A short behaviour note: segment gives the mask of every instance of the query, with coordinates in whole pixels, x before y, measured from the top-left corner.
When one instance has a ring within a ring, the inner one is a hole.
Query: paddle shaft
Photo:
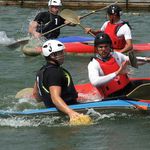
[[[82,28],[85,29],[85,27],[79,23],[78,25]],[[91,32],[88,33],[94,37],[96,36]]]
[[[107,5],[107,6],[100,9],[95,10],[80,17],[80,19],[84,18],[95,13],[106,9],[110,6],[119,2],[117,1],[114,3],[109,4],[111,5]]]
[[[65,26],[69,24],[68,22],[67,24],[63,24],[53,29],[41,34],[43,36],[44,35],[52,32]]]

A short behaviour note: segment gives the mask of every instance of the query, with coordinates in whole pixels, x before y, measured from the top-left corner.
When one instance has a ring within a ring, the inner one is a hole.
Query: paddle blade
[[[68,9],[65,9],[60,12],[60,16],[66,20],[74,24],[80,24],[80,21],[77,14],[73,11]]]
[[[79,117],[74,119],[70,120],[70,123],[69,124],[74,126],[81,125],[91,125],[93,122],[92,118],[88,115],[84,115],[82,113]]]
[[[16,47],[27,44],[30,39],[30,37],[25,37],[23,38],[17,39],[17,40],[7,45],[8,47],[13,48],[11,47]]]
[[[127,97],[135,99],[144,100],[150,100],[150,83],[146,83],[144,84],[143,84],[137,87],[131,92],[128,94],[127,93]]]
[[[33,89],[34,88],[26,88],[21,90],[16,94],[15,98],[17,99],[26,98],[32,98],[33,96],[32,97]]]
[[[132,67],[137,68],[138,68],[137,60],[135,55],[133,51],[132,51],[128,53],[130,62]]]

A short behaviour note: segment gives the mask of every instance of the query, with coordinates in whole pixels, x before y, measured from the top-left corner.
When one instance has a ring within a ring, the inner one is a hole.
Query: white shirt
[[[120,27],[117,33],[117,35],[118,37],[123,36],[124,36],[125,40],[132,39],[131,31],[128,25],[126,24],[124,24],[124,25]],[[109,22],[111,21],[107,21],[102,25],[101,30],[102,31],[104,31],[108,23]],[[116,24],[122,23],[124,21],[120,21]]]
[[[107,83],[116,77],[116,74],[115,73],[111,73],[107,75],[104,75],[104,73],[97,60],[93,59],[88,65],[88,73],[89,79],[92,85],[97,86],[95,87],[101,86]],[[128,62],[129,58],[129,57],[121,53],[116,52],[112,52],[112,57],[114,57],[119,66],[125,61],[127,60]]]

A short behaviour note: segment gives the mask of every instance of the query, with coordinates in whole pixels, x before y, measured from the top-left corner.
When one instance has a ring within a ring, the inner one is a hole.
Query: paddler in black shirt
[[[60,29],[58,29],[54,31],[49,33],[48,31],[49,31],[56,28],[57,27],[61,26],[62,24],[69,23],[63,19],[63,18],[58,15],[58,13],[62,5],[61,0],[49,0],[48,4],[49,10],[50,11],[41,12],[36,16],[34,20],[30,23],[29,28],[29,34],[30,32],[32,36],[36,38],[40,38],[42,35],[43,33],[45,38],[46,37],[48,39],[54,39],[58,37],[60,33]]]
[[[68,115],[70,119],[70,121],[85,115],[81,114],[80,114],[68,107],[69,104],[76,104],[77,102],[76,100],[78,96],[76,91],[70,74],[67,70],[60,66],[63,64],[64,60],[64,48],[65,50],[64,44],[56,40],[48,40],[48,41],[44,43],[42,49],[42,53],[45,58],[47,63],[41,68],[37,74],[33,92],[33,96],[38,100],[39,100],[43,101],[46,107],[55,107],[59,110]]]

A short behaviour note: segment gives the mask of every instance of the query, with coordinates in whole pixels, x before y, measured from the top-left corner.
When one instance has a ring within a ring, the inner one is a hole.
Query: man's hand
[[[33,36],[36,38],[40,38],[42,36],[41,33],[35,31],[34,33],[33,31]]]
[[[88,34],[90,32],[92,32],[92,29],[90,28],[85,28],[85,33]]]
[[[119,69],[116,71],[116,75],[124,74],[128,71],[127,70],[128,61],[124,61],[121,65]]]

